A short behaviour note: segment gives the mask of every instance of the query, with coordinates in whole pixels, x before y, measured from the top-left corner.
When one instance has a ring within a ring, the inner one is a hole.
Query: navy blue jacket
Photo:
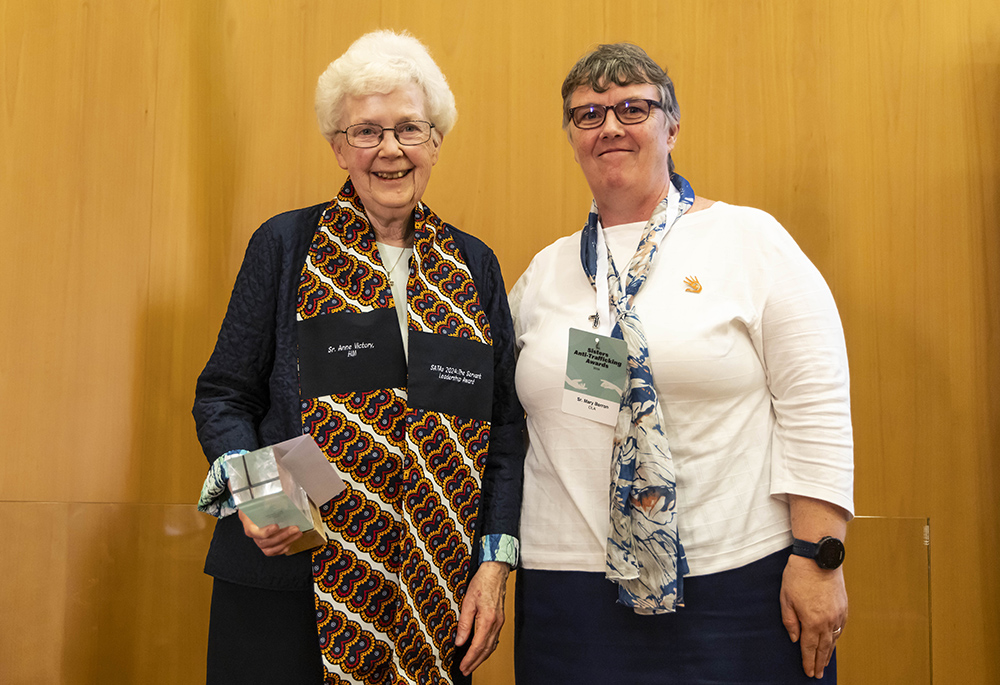
[[[210,463],[230,449],[252,450],[302,434],[297,369],[296,303],[298,280],[324,204],[280,214],[262,225],[250,240],[213,353],[197,382],[193,412],[201,445]],[[490,324],[494,354],[494,400],[489,451],[483,479],[475,547],[481,534],[518,535],[524,456],[524,417],[514,389],[514,334],[501,271],[494,253],[480,240],[448,226],[468,266]],[[218,520],[205,565],[206,574],[234,583],[270,589],[307,589],[312,587],[311,554],[305,552],[290,556],[266,557],[244,533],[240,519],[234,515]],[[479,556],[474,552],[473,571]]]

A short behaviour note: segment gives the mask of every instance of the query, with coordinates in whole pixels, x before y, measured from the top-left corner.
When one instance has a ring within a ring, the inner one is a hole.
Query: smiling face
[[[646,206],[652,201],[649,210],[665,196],[669,177],[669,156],[676,142],[677,128],[671,129],[667,126],[664,113],[658,108],[653,108],[648,119],[638,124],[624,125],[619,122],[613,111],[608,111],[603,126],[593,129],[582,130],[569,122],[568,129],[575,159],[579,163],[604,218],[605,208],[617,203],[626,202],[634,204],[639,213],[646,212]],[[650,84],[643,83],[623,86],[613,85],[600,94],[587,86],[579,87],[571,97],[570,106],[575,107],[588,104],[613,105],[628,99],[641,99],[660,100],[657,88]],[[649,217],[648,211],[642,220]]]
[[[348,145],[345,134],[338,133],[331,144],[341,168],[347,170],[380,239],[386,231],[391,235],[408,224],[414,208],[426,189],[432,167],[437,162],[442,136],[433,128],[430,140],[420,145],[401,146],[391,130],[384,131],[382,142],[375,148],[356,148]],[[423,91],[417,85],[409,85],[385,94],[372,94],[364,96],[346,96],[341,131],[354,124],[365,123],[389,129],[405,121],[427,120]]]

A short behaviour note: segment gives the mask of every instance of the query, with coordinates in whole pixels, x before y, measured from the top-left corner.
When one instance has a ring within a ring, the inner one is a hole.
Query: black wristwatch
[[[814,559],[818,566],[823,569],[832,570],[841,566],[845,557],[845,547],[842,541],[829,535],[820,539],[817,543],[813,543],[795,538],[793,538],[792,554]]]

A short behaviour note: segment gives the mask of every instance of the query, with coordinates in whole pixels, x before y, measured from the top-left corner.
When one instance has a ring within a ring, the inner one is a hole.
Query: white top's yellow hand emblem
[[[702,287],[700,283],[696,277],[689,277],[684,278],[684,283],[688,286],[685,290],[685,292],[699,293],[702,291]]]

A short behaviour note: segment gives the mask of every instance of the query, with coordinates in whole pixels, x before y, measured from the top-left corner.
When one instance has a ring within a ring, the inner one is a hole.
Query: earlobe
[[[578,164],[580,164],[580,160],[577,153],[577,146],[576,146],[573,138],[573,134],[571,130],[567,128],[567,135],[569,143],[573,152],[574,161]]]
[[[443,135],[438,134],[436,131],[432,135],[430,141],[432,144],[431,155],[430,153],[431,161],[431,166],[435,165],[438,160],[440,149],[443,142]]]
[[[329,143],[337,159],[339,167],[345,170],[348,169],[346,156],[343,154],[342,145],[339,140],[335,139]]]

